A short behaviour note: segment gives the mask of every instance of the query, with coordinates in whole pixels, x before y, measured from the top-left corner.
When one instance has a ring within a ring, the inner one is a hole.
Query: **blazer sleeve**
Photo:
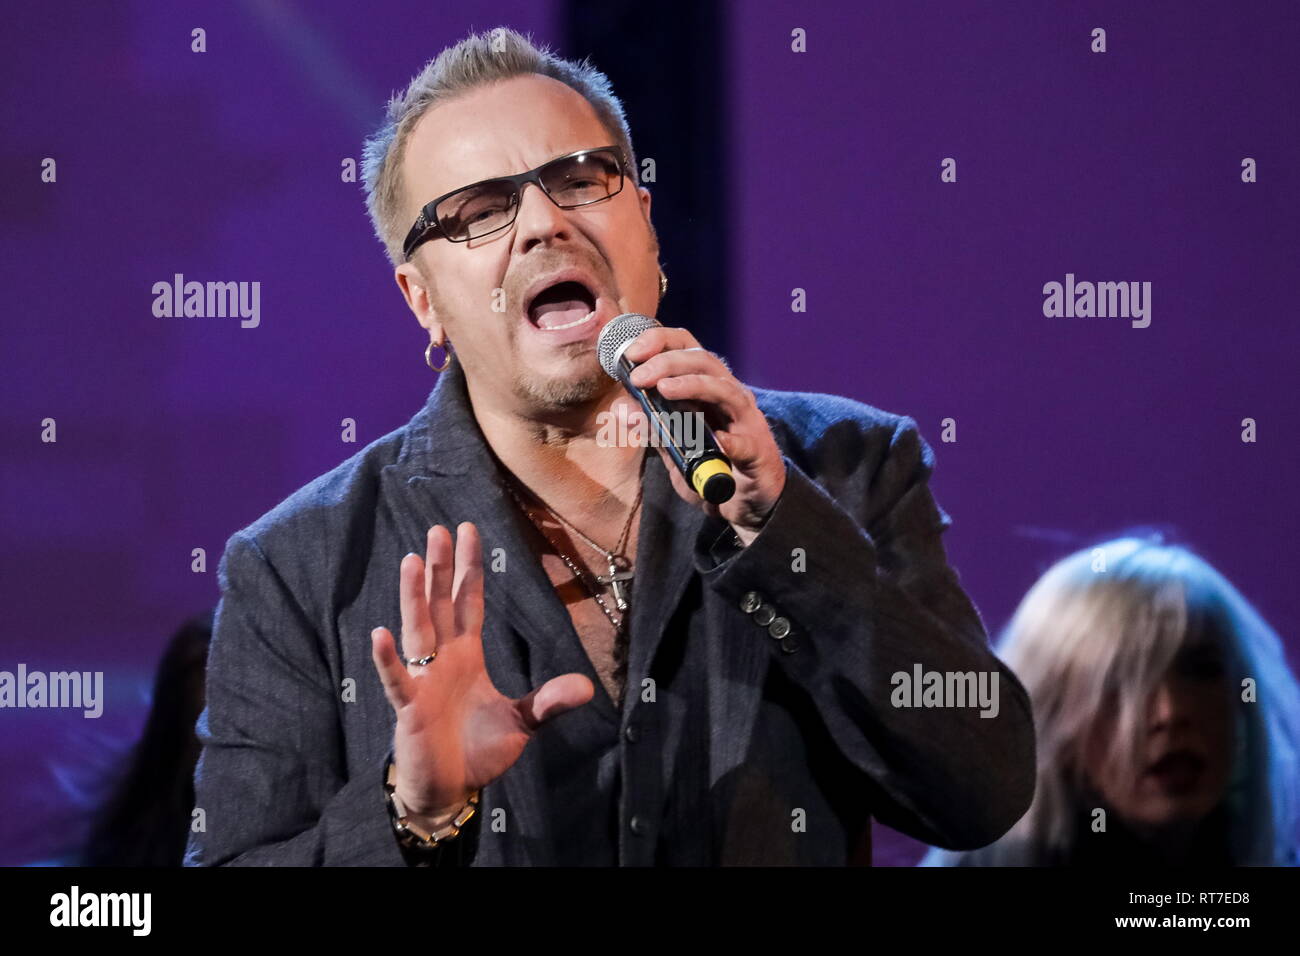
[[[389,819],[382,779],[385,761],[381,760],[349,779],[345,764],[339,707],[341,690],[331,676],[315,629],[254,538],[241,531],[230,539],[217,573],[223,594],[217,612],[206,677],[206,706],[196,727],[202,750],[195,774],[196,810],[185,857],[185,865],[406,865]]]
[[[839,421],[819,442],[815,465],[834,475],[835,498],[785,454],[787,485],[767,522],[747,547],[732,550],[719,564],[714,535],[728,526],[713,518],[697,540],[695,561],[706,582],[743,615],[742,601],[751,594],[791,624],[787,641],[772,640],[764,629],[750,628],[756,639],[765,639],[775,662],[810,696],[834,744],[868,779],[872,814],[888,825],[924,842],[952,849],[981,847],[1002,836],[1028,808],[1035,788],[1035,752],[1032,712],[1024,687],[990,650],[983,623],[947,561],[941,535],[951,522],[933,500],[927,485],[934,456],[910,418],[896,417],[894,427],[863,421]],[[925,671],[997,674],[997,716],[981,717],[979,707],[935,708],[893,706],[896,673],[912,675],[917,664]]]

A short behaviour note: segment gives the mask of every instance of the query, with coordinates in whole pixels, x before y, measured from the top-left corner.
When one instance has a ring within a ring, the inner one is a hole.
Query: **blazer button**
[[[641,836],[645,834],[647,828],[639,816],[633,815],[629,821],[629,828],[634,835]]]
[[[630,724],[625,728],[624,735],[625,739],[630,743],[636,743],[640,738],[639,731],[635,725]]]
[[[772,620],[768,628],[769,634],[775,639],[783,639],[790,633],[791,629],[790,622],[786,618],[778,616]]]
[[[786,637],[780,641],[781,650],[785,653],[790,654],[794,653],[799,647],[798,641],[792,637]]]
[[[752,591],[745,594],[741,601],[740,606],[744,613],[749,614],[758,609],[762,603],[761,595],[757,592]]]
[[[772,607],[768,605],[763,605],[753,612],[753,619],[760,627],[766,627],[772,622],[776,615]]]

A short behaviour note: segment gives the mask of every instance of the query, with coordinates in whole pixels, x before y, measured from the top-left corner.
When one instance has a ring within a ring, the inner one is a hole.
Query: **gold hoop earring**
[[[668,280],[661,266],[660,268],[659,273],[659,294],[661,299],[665,296],[668,288]]]
[[[445,349],[444,361],[440,366],[434,366],[431,357],[431,353],[435,344],[431,339],[425,351],[426,365],[436,372],[440,373],[445,371],[449,368],[452,358],[452,348],[449,342],[438,343],[438,346]]]

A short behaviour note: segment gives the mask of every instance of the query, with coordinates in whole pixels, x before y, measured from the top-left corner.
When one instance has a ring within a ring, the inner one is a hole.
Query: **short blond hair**
[[[638,167],[621,101],[614,95],[609,79],[586,59],[579,62],[560,59],[547,48],[537,46],[527,37],[504,26],[469,36],[439,54],[414,77],[404,92],[389,99],[384,125],[364,143],[362,168],[368,214],[376,235],[394,266],[403,262],[403,241],[412,224],[402,219],[402,172],[400,159],[407,139],[416,122],[433,106],[470,90],[520,75],[536,74],[554,78],[574,89],[592,105],[600,121],[623,151],[634,177]]]

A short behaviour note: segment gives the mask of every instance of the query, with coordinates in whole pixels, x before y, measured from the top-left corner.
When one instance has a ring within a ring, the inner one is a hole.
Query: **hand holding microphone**
[[[664,327],[652,318],[627,311],[609,322],[600,335],[598,350],[604,370],[623,384],[653,420],[657,412],[693,410],[701,412],[708,427],[695,448],[667,447],[662,434],[657,448],[678,494],[707,513],[728,520],[746,545],[758,532],[774,508],[784,488],[786,471],[783,457],[752,391],[736,379],[718,355],[703,349],[687,329]]]

